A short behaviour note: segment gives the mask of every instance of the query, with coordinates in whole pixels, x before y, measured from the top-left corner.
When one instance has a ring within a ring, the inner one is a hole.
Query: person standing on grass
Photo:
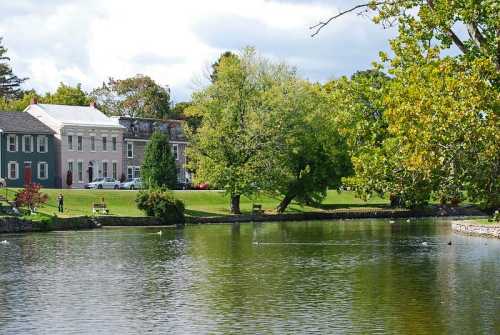
[[[58,199],[58,211],[61,213],[63,213],[64,209],[64,198],[62,194],[60,193],[58,196],[57,201]]]

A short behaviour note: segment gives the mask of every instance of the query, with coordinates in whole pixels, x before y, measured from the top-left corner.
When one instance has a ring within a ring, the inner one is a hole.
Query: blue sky
[[[370,67],[372,61],[377,59],[379,50],[388,50],[388,40],[394,33],[373,24],[368,18],[354,14],[341,18],[324,29],[317,37],[311,38],[308,27],[356,2],[351,0],[246,0],[219,0],[209,1],[197,0],[169,1],[147,0],[15,0],[0,3],[0,33],[9,52],[15,72],[19,75],[30,77],[25,86],[44,92],[53,90],[62,82],[73,85],[80,82],[87,91],[97,86],[109,77],[124,78],[138,73],[148,75],[162,85],[170,86],[175,102],[189,99],[192,91],[204,85],[209,67],[225,50],[239,51],[246,46],[254,46],[264,56],[296,66],[300,75],[313,81],[324,81]]]

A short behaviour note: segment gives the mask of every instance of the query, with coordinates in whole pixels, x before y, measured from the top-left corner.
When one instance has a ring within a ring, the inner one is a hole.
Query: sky
[[[42,93],[55,90],[60,82],[72,85],[79,83],[88,91],[110,78],[121,79],[138,74],[148,75],[161,85],[170,87],[174,102],[189,100],[192,92],[205,84],[210,65],[226,50],[237,52],[247,46],[253,46],[265,57],[294,66],[301,76],[312,81],[324,81],[371,67],[371,62],[377,60],[379,51],[389,49],[388,40],[396,32],[385,30],[371,22],[369,18],[353,14],[340,18],[328,26],[317,36],[312,39],[309,27],[357,2],[353,0],[178,0],[0,0],[0,32],[14,71],[17,75],[31,78],[24,84],[25,88],[33,88]]]

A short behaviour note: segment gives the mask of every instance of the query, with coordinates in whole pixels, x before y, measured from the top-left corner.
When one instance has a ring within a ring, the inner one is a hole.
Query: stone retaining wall
[[[33,226],[31,221],[28,221],[20,219],[16,217],[1,217],[0,220],[0,233],[9,233],[28,232],[33,230]]]
[[[457,232],[474,235],[478,235],[483,236],[500,238],[500,224],[493,224],[483,225],[476,223],[472,221],[458,221],[452,223],[452,229]]]

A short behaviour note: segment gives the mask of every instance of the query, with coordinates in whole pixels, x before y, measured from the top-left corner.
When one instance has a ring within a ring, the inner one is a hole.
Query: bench
[[[260,204],[253,204],[252,207],[252,214],[263,214],[264,212],[263,208],[262,210],[262,205]]]
[[[100,212],[104,214],[109,214],[109,211],[105,203],[94,203],[92,207],[92,210],[93,214],[99,213]]]

